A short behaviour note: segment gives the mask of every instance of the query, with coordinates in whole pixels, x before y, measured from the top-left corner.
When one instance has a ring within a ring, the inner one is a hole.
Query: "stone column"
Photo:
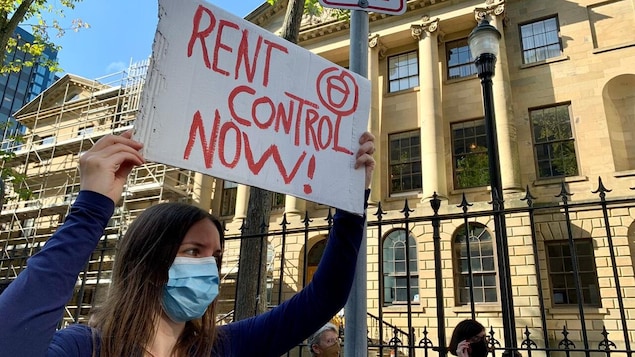
[[[370,35],[369,40],[368,77],[371,81],[370,115],[368,127],[368,131],[375,135],[375,147],[376,149],[374,157],[376,161],[376,165],[371,185],[371,192],[370,203],[378,203],[381,199],[381,192],[388,192],[381,187],[382,179],[382,174],[385,169],[384,163],[388,160],[387,153],[382,150],[381,140],[382,126],[381,116],[382,100],[382,94],[381,81],[379,81],[379,61],[385,57],[386,47],[382,44],[378,35]]]
[[[447,187],[444,136],[443,129],[443,120],[441,100],[441,87],[438,54],[438,18],[434,19],[424,16],[421,24],[411,25],[412,36],[419,41],[419,72],[420,84],[418,107],[421,137],[422,191],[422,200],[427,200],[432,197],[434,192],[443,197],[447,197]]]
[[[242,219],[246,218],[248,206],[249,198],[249,191],[250,189],[248,185],[238,184],[237,191],[236,203],[235,207],[234,220]]]
[[[194,175],[194,187],[192,196],[194,204],[200,208],[209,212],[211,208],[212,195],[213,191],[213,183],[214,179],[212,177],[196,172]]]
[[[297,214],[301,215],[305,213],[306,209],[306,202],[304,199],[298,198],[294,196],[289,195],[285,195],[285,213],[290,214]]]
[[[504,192],[517,192],[521,190],[517,136],[517,129],[513,120],[512,99],[504,30],[505,12],[505,0],[486,0],[486,7],[474,9],[477,22],[486,17],[492,26],[496,27],[502,35],[500,41],[494,77],[492,79],[493,86],[494,106],[501,173],[501,180]]]

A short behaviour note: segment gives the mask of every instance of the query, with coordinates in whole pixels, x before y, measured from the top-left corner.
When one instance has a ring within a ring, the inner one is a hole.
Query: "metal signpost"
[[[368,78],[368,44],[369,26],[368,11],[397,15],[403,14],[406,10],[406,0],[319,0],[320,4],[325,7],[351,10],[350,51],[350,57],[349,70]],[[364,229],[363,237],[358,256],[354,281],[345,309],[345,334],[344,355],[348,357],[366,357],[368,352],[366,315],[367,311],[367,238],[366,229]]]

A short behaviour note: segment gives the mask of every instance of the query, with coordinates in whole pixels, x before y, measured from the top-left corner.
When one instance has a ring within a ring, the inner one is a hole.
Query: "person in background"
[[[486,339],[486,335],[484,326],[476,320],[468,319],[460,322],[455,328],[450,341],[449,350],[451,354],[460,357],[486,357],[489,352]]]
[[[310,351],[312,356],[327,357],[335,357],[340,356],[341,352],[340,341],[337,327],[331,323],[327,323],[310,337],[307,341],[307,346]]]
[[[57,331],[64,307],[72,296],[79,273],[84,269],[99,241],[119,199],[131,169],[146,162],[140,152],[144,145],[131,139],[132,130],[119,135],[106,135],[80,157],[80,192],[64,222],[47,242],[41,251],[29,258],[27,266],[0,296],[0,355],[11,357],[196,357],[225,356],[240,357],[263,356],[278,357],[300,343],[337,313],[345,304],[351,288],[366,216],[337,210],[322,259],[310,283],[293,297],[264,314],[217,327],[215,323],[215,303],[220,284],[219,273],[223,249],[223,230],[218,219],[195,206],[181,203],[163,203],[148,208],[134,220],[120,241],[114,263],[108,297],[91,318],[88,325],[75,324]],[[369,187],[374,167],[374,135],[365,132],[360,138],[358,151],[352,158],[355,168],[365,171],[365,188]],[[369,190],[359,186],[359,194],[368,199]]]

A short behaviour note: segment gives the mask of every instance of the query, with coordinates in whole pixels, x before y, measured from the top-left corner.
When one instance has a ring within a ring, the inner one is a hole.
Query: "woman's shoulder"
[[[93,347],[93,329],[87,325],[79,324],[72,324],[65,328],[57,331],[54,336],[49,347],[49,352],[48,356],[88,356],[92,355]]]

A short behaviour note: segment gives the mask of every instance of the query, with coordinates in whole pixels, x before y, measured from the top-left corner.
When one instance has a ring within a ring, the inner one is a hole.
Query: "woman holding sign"
[[[15,357],[59,356],[104,357],[141,356],[165,357],[218,356],[279,356],[301,342],[330,319],[345,303],[352,284],[357,255],[366,218],[338,210],[322,261],[310,284],[292,298],[265,314],[219,327],[214,324],[214,302],[218,293],[219,275],[223,244],[223,231],[217,219],[197,207],[176,203],[160,204],[149,208],[134,221],[120,242],[113,269],[111,288],[107,299],[91,318],[89,325],[73,325],[56,332],[64,306],[71,297],[79,273],[85,266],[97,244],[121,194],[128,175],[134,167],[145,162],[139,151],[143,145],[131,139],[131,131],[118,136],[109,135],[100,140],[80,158],[81,191],[64,223],[48,241],[41,251],[30,258],[27,267],[0,296],[0,355]],[[355,166],[365,170],[367,187],[374,168],[374,136],[365,132],[360,139]]]

